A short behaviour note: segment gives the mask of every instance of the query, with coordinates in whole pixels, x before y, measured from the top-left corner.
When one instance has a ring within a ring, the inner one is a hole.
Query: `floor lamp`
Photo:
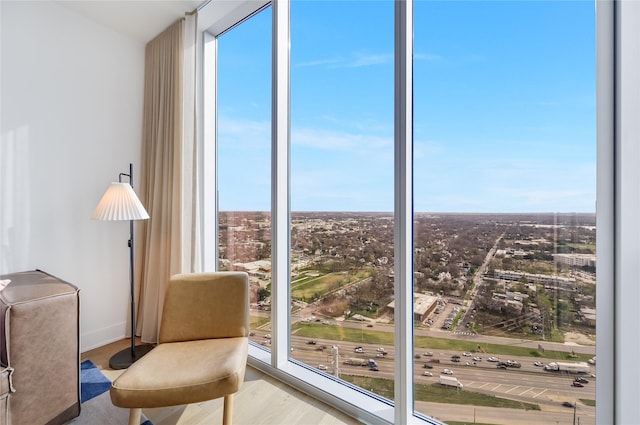
[[[123,350],[112,356],[109,362],[110,369],[125,369],[152,349],[152,345],[135,345],[135,310],[134,287],[134,220],[140,220],[149,219],[149,215],[133,190],[133,165],[129,164],[129,174],[119,173],[118,182],[111,183],[92,215],[91,219],[110,221],[117,221],[130,220],[130,233],[128,243],[130,254],[130,283],[131,331],[131,347]],[[122,176],[129,177],[129,183],[122,183]]]

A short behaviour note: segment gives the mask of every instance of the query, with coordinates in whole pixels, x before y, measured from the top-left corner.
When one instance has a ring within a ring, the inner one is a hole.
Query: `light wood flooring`
[[[234,425],[325,425],[360,424],[360,422],[329,406],[249,366],[246,371],[245,380],[239,392],[235,395],[233,419]],[[156,425],[213,425],[222,423],[222,398],[197,404],[143,410],[144,414]],[[82,361],[89,359],[112,381],[123,371],[109,369],[108,362],[113,354],[129,346],[131,340],[125,339],[81,354]]]

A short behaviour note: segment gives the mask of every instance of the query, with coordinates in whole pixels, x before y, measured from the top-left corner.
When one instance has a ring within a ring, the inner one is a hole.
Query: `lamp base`
[[[134,347],[134,356],[132,353],[131,346],[115,354],[110,358],[109,363],[109,367],[116,370],[125,369],[127,368],[136,361],[145,355],[155,347],[152,345],[140,345]]]

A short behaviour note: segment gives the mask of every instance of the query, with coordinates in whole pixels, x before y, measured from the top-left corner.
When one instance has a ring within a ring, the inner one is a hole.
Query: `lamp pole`
[[[130,220],[130,233],[128,243],[130,254],[130,311],[131,317],[130,321],[131,325],[131,358],[136,360],[135,341],[135,299],[134,294],[135,290],[134,281],[134,220]],[[133,166],[131,162],[129,165],[129,178],[130,184],[133,188]]]
[[[110,368],[115,369],[125,369],[149,352],[154,347],[151,345],[135,345],[135,305],[134,264],[134,219],[129,219],[129,237],[128,241],[130,265],[129,269],[130,285],[130,305],[131,345],[129,349],[122,350],[111,357],[109,361]],[[129,165],[129,173],[119,173],[119,182],[122,183],[122,177],[126,175],[129,179],[129,184],[133,189],[133,166],[131,162]]]

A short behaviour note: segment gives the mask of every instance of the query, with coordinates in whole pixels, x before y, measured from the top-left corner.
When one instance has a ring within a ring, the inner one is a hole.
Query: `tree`
[[[270,291],[266,288],[262,288],[262,286],[258,291],[258,302],[266,300],[271,295]]]

